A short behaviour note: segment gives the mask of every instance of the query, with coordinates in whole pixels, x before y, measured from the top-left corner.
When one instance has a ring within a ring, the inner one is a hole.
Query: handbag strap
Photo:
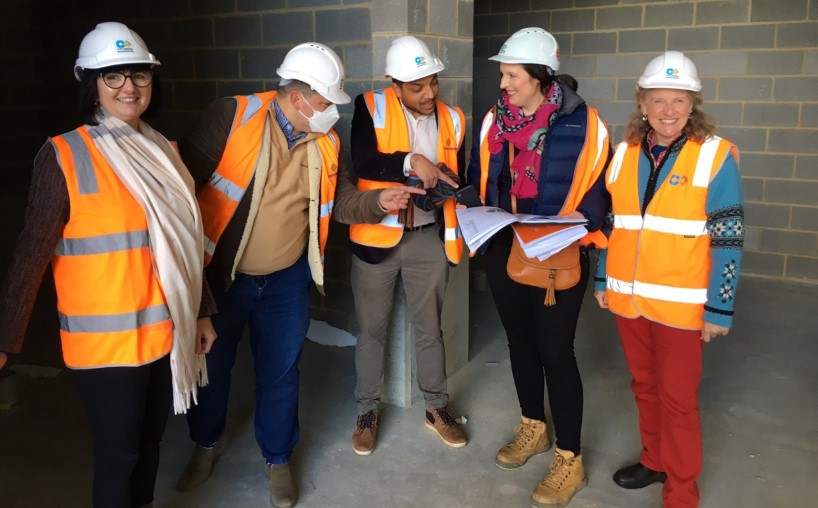
[[[513,146],[509,142],[509,170],[511,175],[512,189],[517,178],[515,171],[512,170],[511,167],[515,157],[515,150]],[[517,200],[515,194],[511,193],[511,203],[512,213],[515,214],[517,213]]]

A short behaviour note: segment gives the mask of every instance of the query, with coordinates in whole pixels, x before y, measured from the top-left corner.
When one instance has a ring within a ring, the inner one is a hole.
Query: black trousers
[[[528,418],[545,421],[544,397],[546,384],[558,448],[580,453],[583,406],[583,387],[574,351],[574,339],[580,310],[589,275],[589,260],[586,252],[581,252],[582,275],[579,283],[572,288],[556,292],[556,306],[544,306],[545,289],[519,284],[509,278],[506,268],[514,231],[508,226],[492,238],[484,256],[488,283],[508,339],[511,367],[522,415]]]
[[[141,367],[113,367],[79,370],[73,370],[75,380],[90,423],[93,438],[94,456],[93,504],[94,508],[126,508],[147,504],[153,501],[155,481],[158,469],[160,445],[172,403],[172,381],[168,354],[161,359]]]

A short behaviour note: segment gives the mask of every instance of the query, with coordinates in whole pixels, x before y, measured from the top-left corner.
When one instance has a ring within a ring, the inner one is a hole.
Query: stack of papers
[[[583,218],[569,218],[558,216],[545,216],[525,214],[512,214],[500,208],[483,206],[483,207],[460,208],[456,210],[461,233],[470,251],[475,251],[492,236],[506,226],[517,223],[527,225],[525,228],[515,228],[515,232],[520,240],[527,256],[545,259],[587,234],[584,225],[588,222]],[[538,225],[533,227],[528,225]]]
[[[523,225],[513,224],[513,228],[526,256],[530,258],[536,258],[541,261],[550,257],[586,235],[587,231],[583,225],[561,224],[527,224]]]

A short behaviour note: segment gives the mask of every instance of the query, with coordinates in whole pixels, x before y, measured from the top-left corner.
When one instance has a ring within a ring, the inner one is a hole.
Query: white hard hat
[[[411,82],[437,73],[445,69],[444,64],[430,50],[424,42],[412,36],[400,36],[393,41],[386,55],[386,62],[385,75],[402,82]]]
[[[642,75],[638,80],[638,85],[643,88],[666,88],[686,90],[697,92],[701,90],[702,86],[693,62],[682,53],[677,51],[666,51],[665,53],[652,59],[647,65]]]
[[[352,100],[343,90],[345,74],[343,64],[337,54],[328,46],[315,42],[307,42],[296,46],[288,52],[276,72],[282,79],[280,84],[285,85],[294,80],[301,81],[310,85],[312,89],[328,100],[336,104],[347,104]]]
[[[80,45],[78,56],[75,62],[74,73],[76,79],[80,81],[83,69],[98,69],[113,66],[133,64],[140,64],[161,65],[155,56],[149,52],[146,45],[141,37],[122,23],[114,22],[104,22],[99,24],[84,37]]]
[[[509,64],[535,64],[546,65],[554,71],[558,71],[560,67],[558,43],[554,37],[544,29],[536,27],[530,27],[519,30],[510,36],[503,44],[498,54],[488,59]]]

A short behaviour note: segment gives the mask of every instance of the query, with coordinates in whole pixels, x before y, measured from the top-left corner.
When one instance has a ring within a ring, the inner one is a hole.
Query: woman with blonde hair
[[[701,85],[693,62],[678,51],[668,51],[650,61],[638,81],[635,110],[626,130],[626,141],[617,146],[605,180],[612,199],[613,225],[607,249],[600,254],[594,294],[600,306],[614,312],[638,409],[642,450],[638,462],[618,470],[612,479],[622,488],[635,489],[663,481],[663,507],[668,508],[688,508],[698,506],[699,494],[696,481],[702,469],[702,440],[697,394],[701,376],[703,344],[730,331],[743,242],[743,201],[736,146],[714,134],[714,126],[702,109]]]

